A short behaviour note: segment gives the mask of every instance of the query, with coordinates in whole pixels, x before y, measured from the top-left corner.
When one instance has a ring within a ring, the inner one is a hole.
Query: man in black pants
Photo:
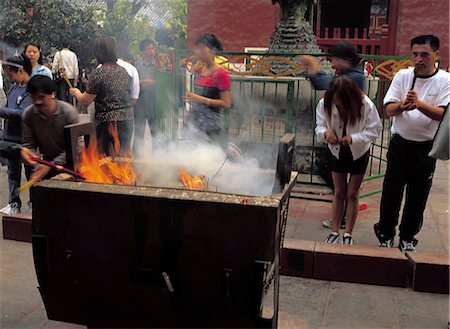
[[[439,39],[432,35],[425,35],[411,39],[411,45],[412,59],[414,63],[414,68],[400,70],[395,76],[384,99],[384,103],[388,114],[395,118],[391,130],[392,136],[387,155],[387,169],[383,185],[380,209],[380,221],[374,225],[375,233],[379,240],[381,247],[393,247],[401,204],[405,187],[406,187],[405,203],[399,231],[400,238],[399,247],[403,252],[410,251],[415,251],[418,241],[414,236],[420,232],[423,221],[423,215],[431,186],[436,160],[428,156],[432,146],[434,136],[437,130],[445,108],[450,103],[450,74],[436,68],[435,63],[438,57]]]

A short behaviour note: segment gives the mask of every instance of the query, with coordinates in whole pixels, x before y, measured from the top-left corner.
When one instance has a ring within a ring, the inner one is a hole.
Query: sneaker
[[[336,244],[340,242],[340,238],[338,233],[336,232],[331,232],[328,236],[325,241],[327,243],[332,243]]]
[[[323,227],[331,229],[332,227],[332,219],[327,219],[322,222],[322,225]],[[340,227],[341,229],[345,229],[345,217],[341,223]]]
[[[400,239],[399,248],[403,253],[410,252],[416,252],[416,247],[415,249],[414,241],[408,241]]]
[[[354,240],[350,234],[346,233],[345,232],[342,240],[342,244],[352,245],[354,244]]]
[[[18,214],[21,212],[19,207],[17,203],[11,203],[13,204],[9,204],[5,207],[0,210],[0,212],[6,215],[13,215]]]
[[[392,239],[388,239],[390,240],[382,241],[379,243],[379,247],[390,248],[392,248],[394,244],[394,240]]]
[[[27,208],[29,213],[32,213],[32,203],[33,202],[29,201],[27,203]]]

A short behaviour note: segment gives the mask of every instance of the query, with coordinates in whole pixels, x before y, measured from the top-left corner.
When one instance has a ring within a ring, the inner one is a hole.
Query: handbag
[[[434,138],[433,145],[431,151],[429,152],[429,156],[436,159],[445,160],[450,160],[449,151],[449,136],[450,130],[449,119],[450,121],[449,113],[449,109],[450,105],[448,105],[444,113],[444,115]]]

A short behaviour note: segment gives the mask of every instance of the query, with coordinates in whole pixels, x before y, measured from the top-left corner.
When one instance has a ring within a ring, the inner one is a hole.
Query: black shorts
[[[351,152],[350,147],[346,146],[341,146],[339,155],[339,159],[332,155],[331,165],[331,169],[333,172],[354,174],[363,175],[365,174],[369,159],[369,150],[359,158],[354,161]]]

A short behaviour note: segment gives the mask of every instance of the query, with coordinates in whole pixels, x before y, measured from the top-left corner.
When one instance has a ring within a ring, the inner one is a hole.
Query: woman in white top
[[[326,242],[333,243],[340,243],[339,229],[345,203],[347,199],[346,221],[345,232],[342,240],[342,244],[353,244],[352,231],[359,211],[359,189],[366,170],[369,158],[369,150],[371,142],[377,138],[382,126],[376,107],[370,99],[362,93],[356,83],[346,76],[341,76],[332,82],[323,99],[320,100],[316,108],[317,124],[315,131],[319,141],[327,142],[332,155],[331,166],[333,181],[335,187],[332,208],[332,233],[327,237]]]

